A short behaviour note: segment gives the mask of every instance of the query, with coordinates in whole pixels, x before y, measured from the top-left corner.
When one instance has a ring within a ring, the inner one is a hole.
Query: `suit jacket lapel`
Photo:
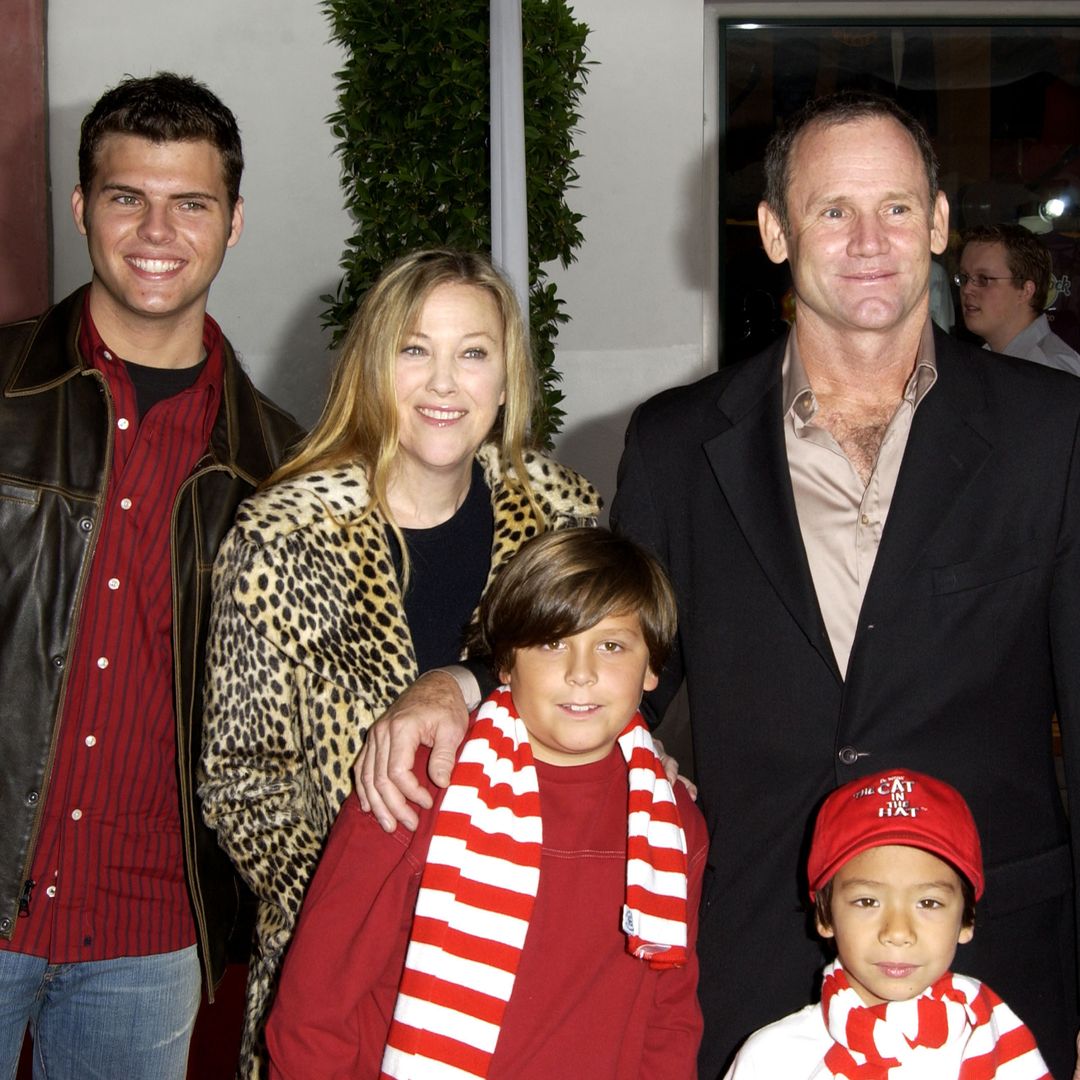
[[[748,544],[787,610],[839,681],[840,676],[817,601],[798,522],[783,439],[781,367],[785,338],[756,358],[739,367],[722,391],[717,403],[725,425],[721,433],[705,442],[704,449],[717,481]]]
[[[940,527],[949,520],[952,508],[994,448],[988,437],[978,429],[978,415],[984,406],[985,392],[979,375],[952,340],[938,331],[934,337],[939,379],[915,412],[895,492],[862,609],[865,616],[873,616],[904,581],[913,564]]]

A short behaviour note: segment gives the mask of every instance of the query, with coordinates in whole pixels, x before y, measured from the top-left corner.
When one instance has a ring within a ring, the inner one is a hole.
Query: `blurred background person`
[[[956,283],[960,287],[961,307],[965,325],[969,331],[984,339],[988,349],[1080,375],[1080,355],[1051,330],[1046,310],[1049,305],[1052,280],[1052,263],[1050,253],[1041,239],[1021,225],[999,224],[977,227],[964,233]]]

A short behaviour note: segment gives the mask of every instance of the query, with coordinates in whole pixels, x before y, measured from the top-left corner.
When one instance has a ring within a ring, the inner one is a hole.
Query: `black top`
[[[193,366],[181,368],[159,368],[124,360],[126,369],[136,392],[137,404],[140,421],[152,406],[185,390],[194,385],[205,367],[207,362],[205,357],[201,362]]]
[[[405,614],[410,630],[420,672],[457,662],[464,644],[466,630],[483,591],[489,573],[494,533],[494,524],[490,493],[478,463],[474,462],[469,492],[464,502],[450,519],[434,527],[425,529],[403,529],[410,560],[410,581],[404,600]],[[386,529],[397,572],[401,574],[400,550],[392,530]]]

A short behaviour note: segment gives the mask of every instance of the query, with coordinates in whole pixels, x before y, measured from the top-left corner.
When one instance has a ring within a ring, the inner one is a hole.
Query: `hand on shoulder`
[[[423,745],[431,748],[428,764],[428,775],[437,786],[444,788],[448,785],[457,750],[464,738],[468,727],[468,711],[457,681],[448,671],[435,669],[419,677],[368,730],[366,740],[354,767],[354,777],[358,796],[364,809],[371,812],[387,832],[393,832],[399,823],[414,831],[420,821],[410,802],[429,810],[433,803],[432,796],[416,777],[413,770],[418,748]]]

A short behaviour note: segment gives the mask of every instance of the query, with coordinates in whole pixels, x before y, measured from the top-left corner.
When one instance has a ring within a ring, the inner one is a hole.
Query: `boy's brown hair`
[[[606,617],[637,614],[653,672],[660,674],[673,646],[677,626],[676,603],[672,586],[656,559],[634,543],[601,528],[576,528],[545,533],[528,542],[501,572],[482,600],[473,647],[490,655],[495,673],[511,669],[516,650],[548,643],[588,630]]]

